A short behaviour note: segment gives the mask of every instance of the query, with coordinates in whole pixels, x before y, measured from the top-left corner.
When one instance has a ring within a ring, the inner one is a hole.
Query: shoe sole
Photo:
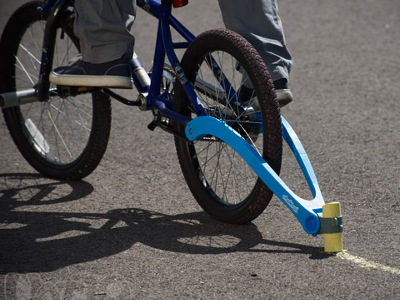
[[[128,78],[129,77],[117,76],[103,75],[99,76],[91,75],[60,75],[56,73],[52,72],[49,78],[50,82],[57,85],[70,86],[76,86],[83,87],[81,86],[94,87],[121,88],[128,89],[133,89],[133,84],[132,79]]]
[[[283,89],[281,90],[276,90],[277,97],[278,101],[280,107],[282,107],[288,104],[293,101],[293,96],[290,90],[288,89]]]

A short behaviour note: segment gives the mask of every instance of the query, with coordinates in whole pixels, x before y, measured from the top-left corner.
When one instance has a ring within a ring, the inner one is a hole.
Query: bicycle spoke
[[[262,128],[262,122],[258,121],[257,112],[254,110],[243,109],[237,100],[241,90],[245,83],[249,78],[246,72],[240,71],[237,62],[234,58],[222,51],[217,51],[207,55],[203,62],[198,65],[197,77],[200,81],[208,84],[206,88],[201,88],[197,91],[197,95],[202,104],[205,106],[211,115],[225,122],[232,127],[247,140],[256,151],[261,155],[262,153],[262,146],[255,142],[262,139],[262,134],[258,128]],[[251,192],[258,177],[242,158],[231,148],[223,142],[217,139],[208,141],[203,140],[194,143],[201,170],[205,180],[209,185],[219,196],[224,203],[231,204],[237,204],[244,200]],[[257,99],[253,91],[246,106],[252,107]],[[215,86],[213,93],[208,92],[210,86]]]

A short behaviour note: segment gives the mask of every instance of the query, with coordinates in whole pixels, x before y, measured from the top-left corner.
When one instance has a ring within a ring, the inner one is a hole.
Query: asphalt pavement
[[[24,160],[10,138],[4,120],[0,119],[0,299],[399,299],[400,287],[400,2],[396,0],[302,0],[279,0],[279,6],[289,48],[295,60],[290,83],[295,99],[293,103],[282,109],[282,114],[296,131],[305,148],[313,166],[326,202],[341,202],[344,227],[343,240],[346,251],[336,256],[323,254],[323,238],[306,234],[289,210],[275,197],[262,215],[250,224],[242,226],[225,225],[209,218],[196,203],[185,183],[177,159],[172,136],[158,129],[153,132],[146,129],[152,115],[113,101],[112,131],[107,151],[99,167],[90,176],[79,182],[57,181],[41,177]],[[216,0],[191,0],[189,6],[175,10],[177,17],[196,34],[210,28],[223,26]],[[136,51],[147,68],[151,66],[155,23],[146,13],[140,11],[133,31],[136,37]],[[305,197],[309,195],[305,181],[300,174],[287,147],[285,146],[282,177],[292,189]],[[0,32],[4,28],[7,18],[24,0],[0,1]]]

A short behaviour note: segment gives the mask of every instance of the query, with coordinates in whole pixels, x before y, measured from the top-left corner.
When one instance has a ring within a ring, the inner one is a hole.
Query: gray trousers
[[[219,4],[221,11],[224,23],[227,28],[240,34],[249,41],[260,54],[265,62],[271,74],[273,80],[284,78],[288,79],[290,71],[292,67],[292,58],[287,48],[286,44],[281,20],[278,15],[278,8],[276,0],[239,0],[235,1],[231,0],[219,0]]]
[[[75,17],[74,32],[80,40],[81,51],[83,60],[93,63],[100,63],[107,62],[125,57],[132,57],[135,38],[130,32],[132,26],[136,15],[136,0],[75,0]]]
[[[76,15],[75,28],[75,33],[80,39],[82,56],[84,60],[93,63],[100,63],[133,56],[134,37],[130,32],[136,13],[136,0],[75,0],[75,11]],[[286,46],[281,20],[278,15],[278,9],[276,0],[236,0],[219,0],[219,4],[226,27],[243,35],[256,49],[261,55],[270,71],[273,80],[284,78],[288,79],[292,64],[292,58]]]

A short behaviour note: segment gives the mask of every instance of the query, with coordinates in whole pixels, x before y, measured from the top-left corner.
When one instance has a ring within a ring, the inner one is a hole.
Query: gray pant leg
[[[75,33],[80,40],[81,50],[83,60],[93,63],[101,63],[110,61],[124,57],[132,57],[133,53],[134,39],[133,35],[129,31],[134,21],[136,13],[136,0],[75,0],[75,10],[76,18],[74,26]]]
[[[278,9],[276,0],[249,0],[243,1],[219,0],[220,8],[225,26],[229,29],[239,33],[244,37],[253,45],[263,58],[271,74],[273,80],[284,78],[288,79],[290,71],[292,67],[292,58],[287,48],[284,35],[281,21],[278,15]]]

